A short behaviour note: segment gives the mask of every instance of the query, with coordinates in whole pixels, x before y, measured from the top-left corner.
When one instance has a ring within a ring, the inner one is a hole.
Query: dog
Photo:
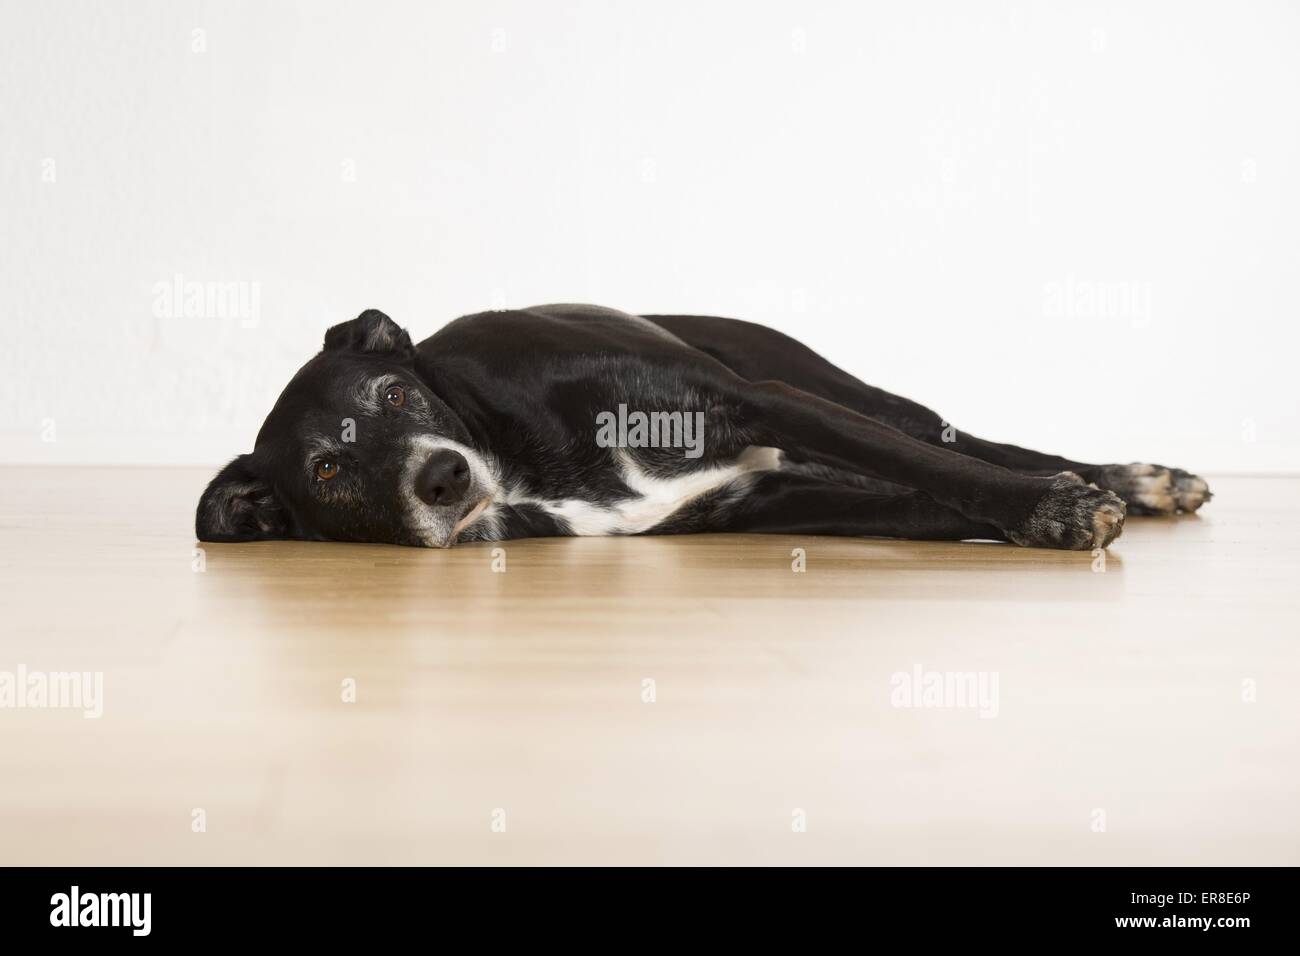
[[[1205,480],[1184,470],[1149,464],[1092,465],[967,435],[922,405],[862,383],[789,336],[754,323],[719,317],[633,314],[587,305],[551,305],[459,317],[417,346],[397,323],[376,309],[327,330],[322,350],[296,373],[270,411],[252,448],[220,470],[201,496],[196,513],[196,536],[205,543],[283,539],[373,542],[441,548],[460,542],[552,536],[712,533],[816,534],[934,540],[990,539],[1025,546],[1081,550],[1105,548],[1121,534],[1126,514],[1162,515],[1195,511],[1212,497]]]

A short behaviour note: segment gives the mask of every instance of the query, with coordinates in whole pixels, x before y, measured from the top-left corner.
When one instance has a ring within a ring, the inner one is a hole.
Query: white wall
[[[591,301],[634,311],[694,311],[750,317],[792,332],[865,379],[927,402],[973,432],[1094,460],[1154,460],[1201,470],[1300,469],[1300,420],[1294,371],[1300,298],[1300,12],[1290,2],[982,3],[675,2],[207,3],[97,2],[6,5],[0,19],[0,342],[2,461],[216,463],[250,447],[258,424],[292,371],[317,348],[324,327],[372,306],[386,310],[420,338],[463,312],[548,301]],[[248,322],[170,309],[155,288],[179,275],[188,283],[239,283],[258,303]]]

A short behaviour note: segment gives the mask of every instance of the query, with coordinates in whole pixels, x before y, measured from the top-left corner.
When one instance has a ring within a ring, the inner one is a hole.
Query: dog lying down
[[[553,305],[461,317],[418,345],[391,318],[373,309],[326,331],[323,349],[296,373],[265,420],[253,448],[218,472],[199,500],[195,526],[202,541],[286,539],[357,541],[446,548],[457,542],[547,536],[744,532],[816,534],[938,540],[995,539],[1026,546],[1073,549],[1105,548],[1120,534],[1126,514],[1194,512],[1211,497],[1206,481],[1185,471],[1152,464],[1088,464],[965,435],[926,407],[862,383],[785,334],[744,321],[716,317],[633,315],[589,305]]]

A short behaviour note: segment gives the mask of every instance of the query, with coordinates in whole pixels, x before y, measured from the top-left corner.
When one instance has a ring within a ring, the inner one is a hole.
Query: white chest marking
[[[531,504],[564,521],[574,536],[597,536],[635,534],[649,530],[693,499],[748,474],[780,469],[780,449],[751,445],[728,465],[700,469],[670,478],[657,478],[640,469],[625,453],[620,452],[618,462],[625,483],[635,496],[605,505],[574,499],[547,501],[511,494],[506,497],[505,504]]]

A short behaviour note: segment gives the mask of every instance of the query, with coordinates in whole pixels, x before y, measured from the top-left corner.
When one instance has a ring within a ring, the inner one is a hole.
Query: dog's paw
[[[1009,539],[1018,545],[1076,550],[1089,550],[1106,547],[1121,534],[1126,512],[1124,501],[1114,493],[1085,483],[1081,477],[1071,472],[1064,472],[1051,479],[1049,487],[1021,527],[1007,532]]]
[[[1185,512],[1194,512],[1211,499],[1212,494],[1206,481],[1200,477],[1180,469],[1170,469],[1174,482],[1176,502],[1179,510]]]
[[[1130,513],[1141,515],[1169,515],[1179,511],[1194,512],[1211,497],[1207,483],[1199,477],[1182,470],[1147,463],[1134,463],[1126,465],[1107,465],[1099,467],[1091,477],[1099,487],[1114,492],[1126,501]]]

